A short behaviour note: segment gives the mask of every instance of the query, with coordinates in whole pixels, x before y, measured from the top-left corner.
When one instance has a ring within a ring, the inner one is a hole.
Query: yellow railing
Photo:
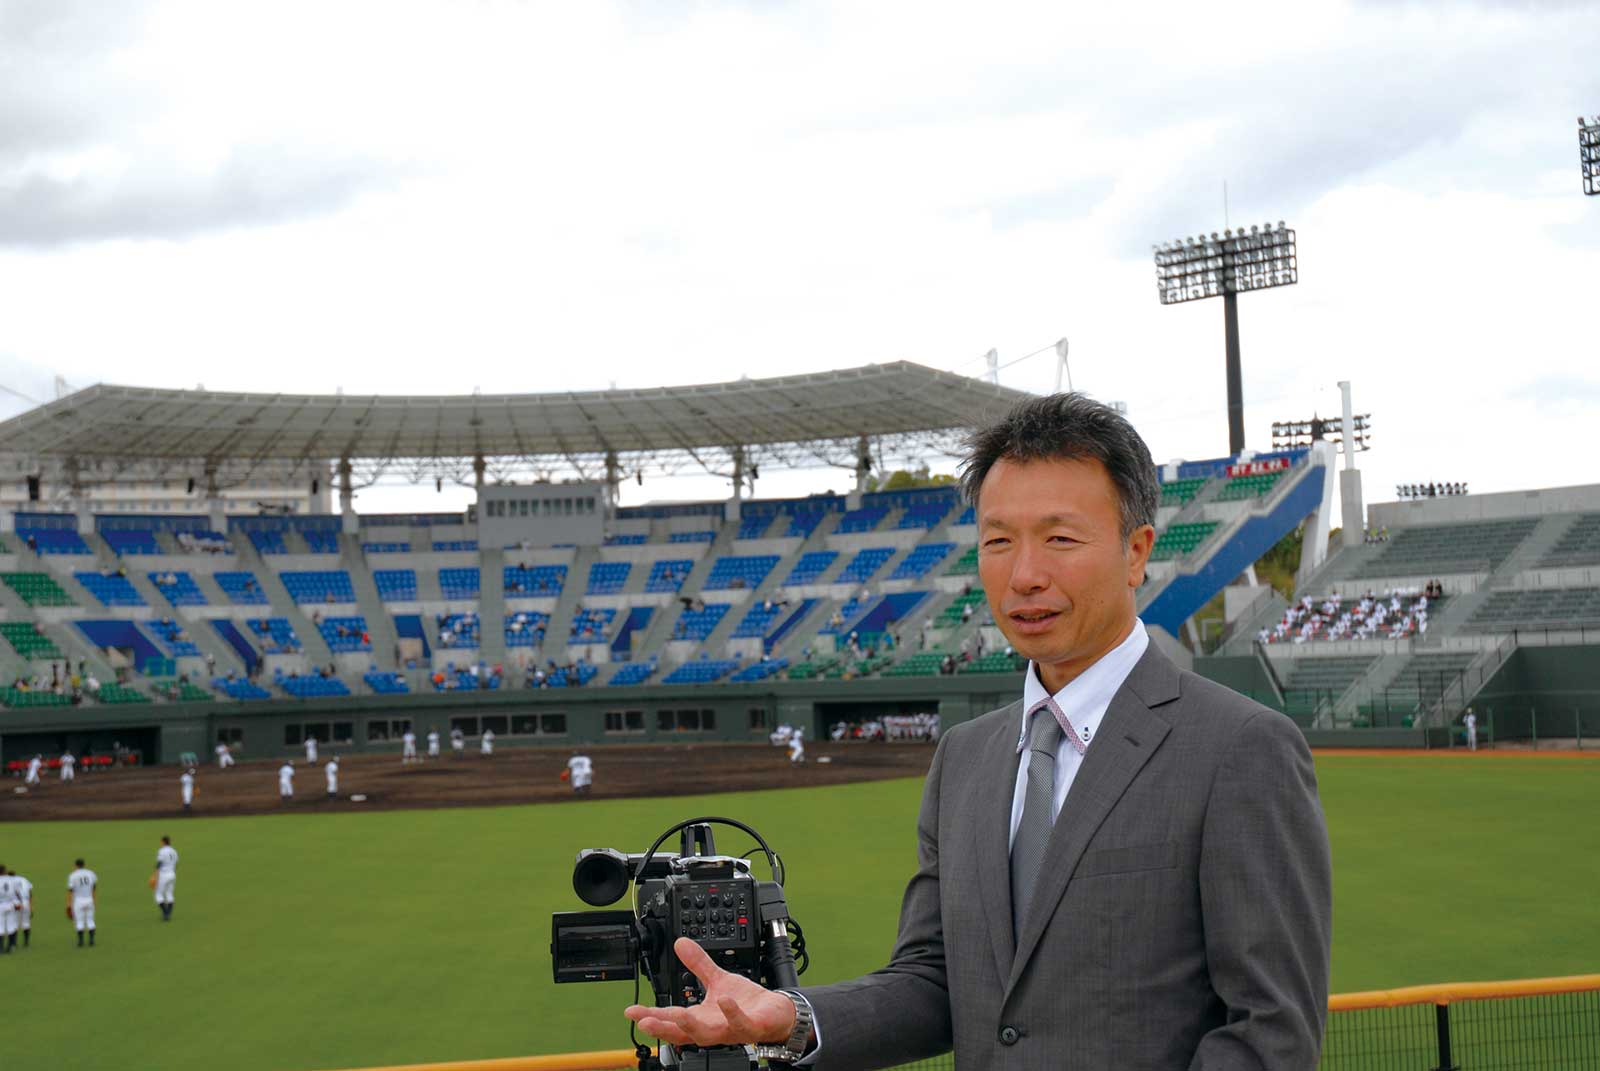
[[[1600,973],[1549,978],[1429,985],[1341,994],[1329,997],[1330,1014],[1370,1011],[1418,1005],[1448,1006],[1460,1002],[1545,997],[1600,991]],[[637,1057],[631,1048],[593,1052],[402,1065],[378,1068],[365,1068],[358,1071],[623,1071],[636,1067]]]

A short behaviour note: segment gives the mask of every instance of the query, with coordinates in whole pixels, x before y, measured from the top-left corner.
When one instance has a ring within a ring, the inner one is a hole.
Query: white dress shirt
[[[1053,698],[1070,723],[1085,751],[1090,746],[1110,703],[1148,647],[1149,639],[1142,622],[1135,617],[1133,628],[1123,641],[1055,694]],[[1057,748],[1052,818],[1058,816],[1083,759],[1078,746],[1064,734]],[[1023,714],[1020,720],[1019,751],[1025,752],[1028,729],[1027,713],[1050,694],[1039,680],[1036,665],[1030,662],[1024,683]],[[1021,820],[1028,781],[1028,762],[1019,760],[1011,812],[1009,844],[1013,843]],[[1046,709],[1039,716],[1050,716]]]

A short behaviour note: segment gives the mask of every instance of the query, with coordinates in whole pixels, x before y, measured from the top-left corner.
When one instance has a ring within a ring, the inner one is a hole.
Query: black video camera
[[[650,982],[657,1006],[687,1007],[699,1003],[705,996],[698,980],[678,959],[672,947],[680,936],[696,941],[722,970],[741,975],[770,989],[794,987],[808,963],[802,930],[789,915],[783,894],[783,861],[754,829],[730,818],[702,817],[680,822],[662,833],[644,854],[626,854],[609,848],[580,850],[573,873],[573,887],[583,901],[595,906],[614,904],[635,884],[634,909],[554,913],[551,950],[555,982],[637,981],[640,971]],[[757,1067],[753,1053],[747,1047],[677,1048],[663,1042],[658,1059],[635,1040],[641,1068],[691,1067],[701,1071]],[[766,856],[774,880],[757,881],[746,858],[716,855],[711,823],[727,825],[748,833]],[[672,833],[680,833],[680,853],[656,851]]]

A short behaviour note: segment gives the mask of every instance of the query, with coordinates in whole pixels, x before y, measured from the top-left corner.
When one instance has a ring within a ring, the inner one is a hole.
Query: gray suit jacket
[[[905,892],[896,946],[888,966],[861,979],[802,990],[815,1008],[822,1040],[818,1071],[886,1067],[954,1049],[958,1071],[987,1068],[1313,1071],[1317,1064],[1327,1001],[1331,923],[1331,860],[1309,749],[1292,721],[1204,678],[1178,669],[1151,645],[1112,701],[1056,821],[1029,914],[1013,931],[1007,854],[1022,702],[952,728],[941,740],[928,775],[918,823],[919,865]]]

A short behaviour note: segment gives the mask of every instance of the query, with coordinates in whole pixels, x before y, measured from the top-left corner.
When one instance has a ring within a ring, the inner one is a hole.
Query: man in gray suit
[[[695,1008],[627,1009],[644,1030],[672,1042],[788,1044],[798,1063],[822,1069],[885,1067],[955,1049],[957,1068],[1156,1069],[1310,1071],[1317,1065],[1327,1000],[1331,919],[1331,862],[1309,749],[1290,720],[1172,664],[1151,643],[1133,610],[1153,543],[1159,490],[1147,446],[1120,415],[1077,394],[1031,399],[971,438],[963,485],[977,508],[980,576],[997,625],[1030,663],[1022,700],[947,731],[931,764],[918,823],[919,866],[905,893],[897,942],[887,967],[853,981],[777,994],[717,969],[693,942],[680,941],[678,954],[704,982],[708,998]]]

